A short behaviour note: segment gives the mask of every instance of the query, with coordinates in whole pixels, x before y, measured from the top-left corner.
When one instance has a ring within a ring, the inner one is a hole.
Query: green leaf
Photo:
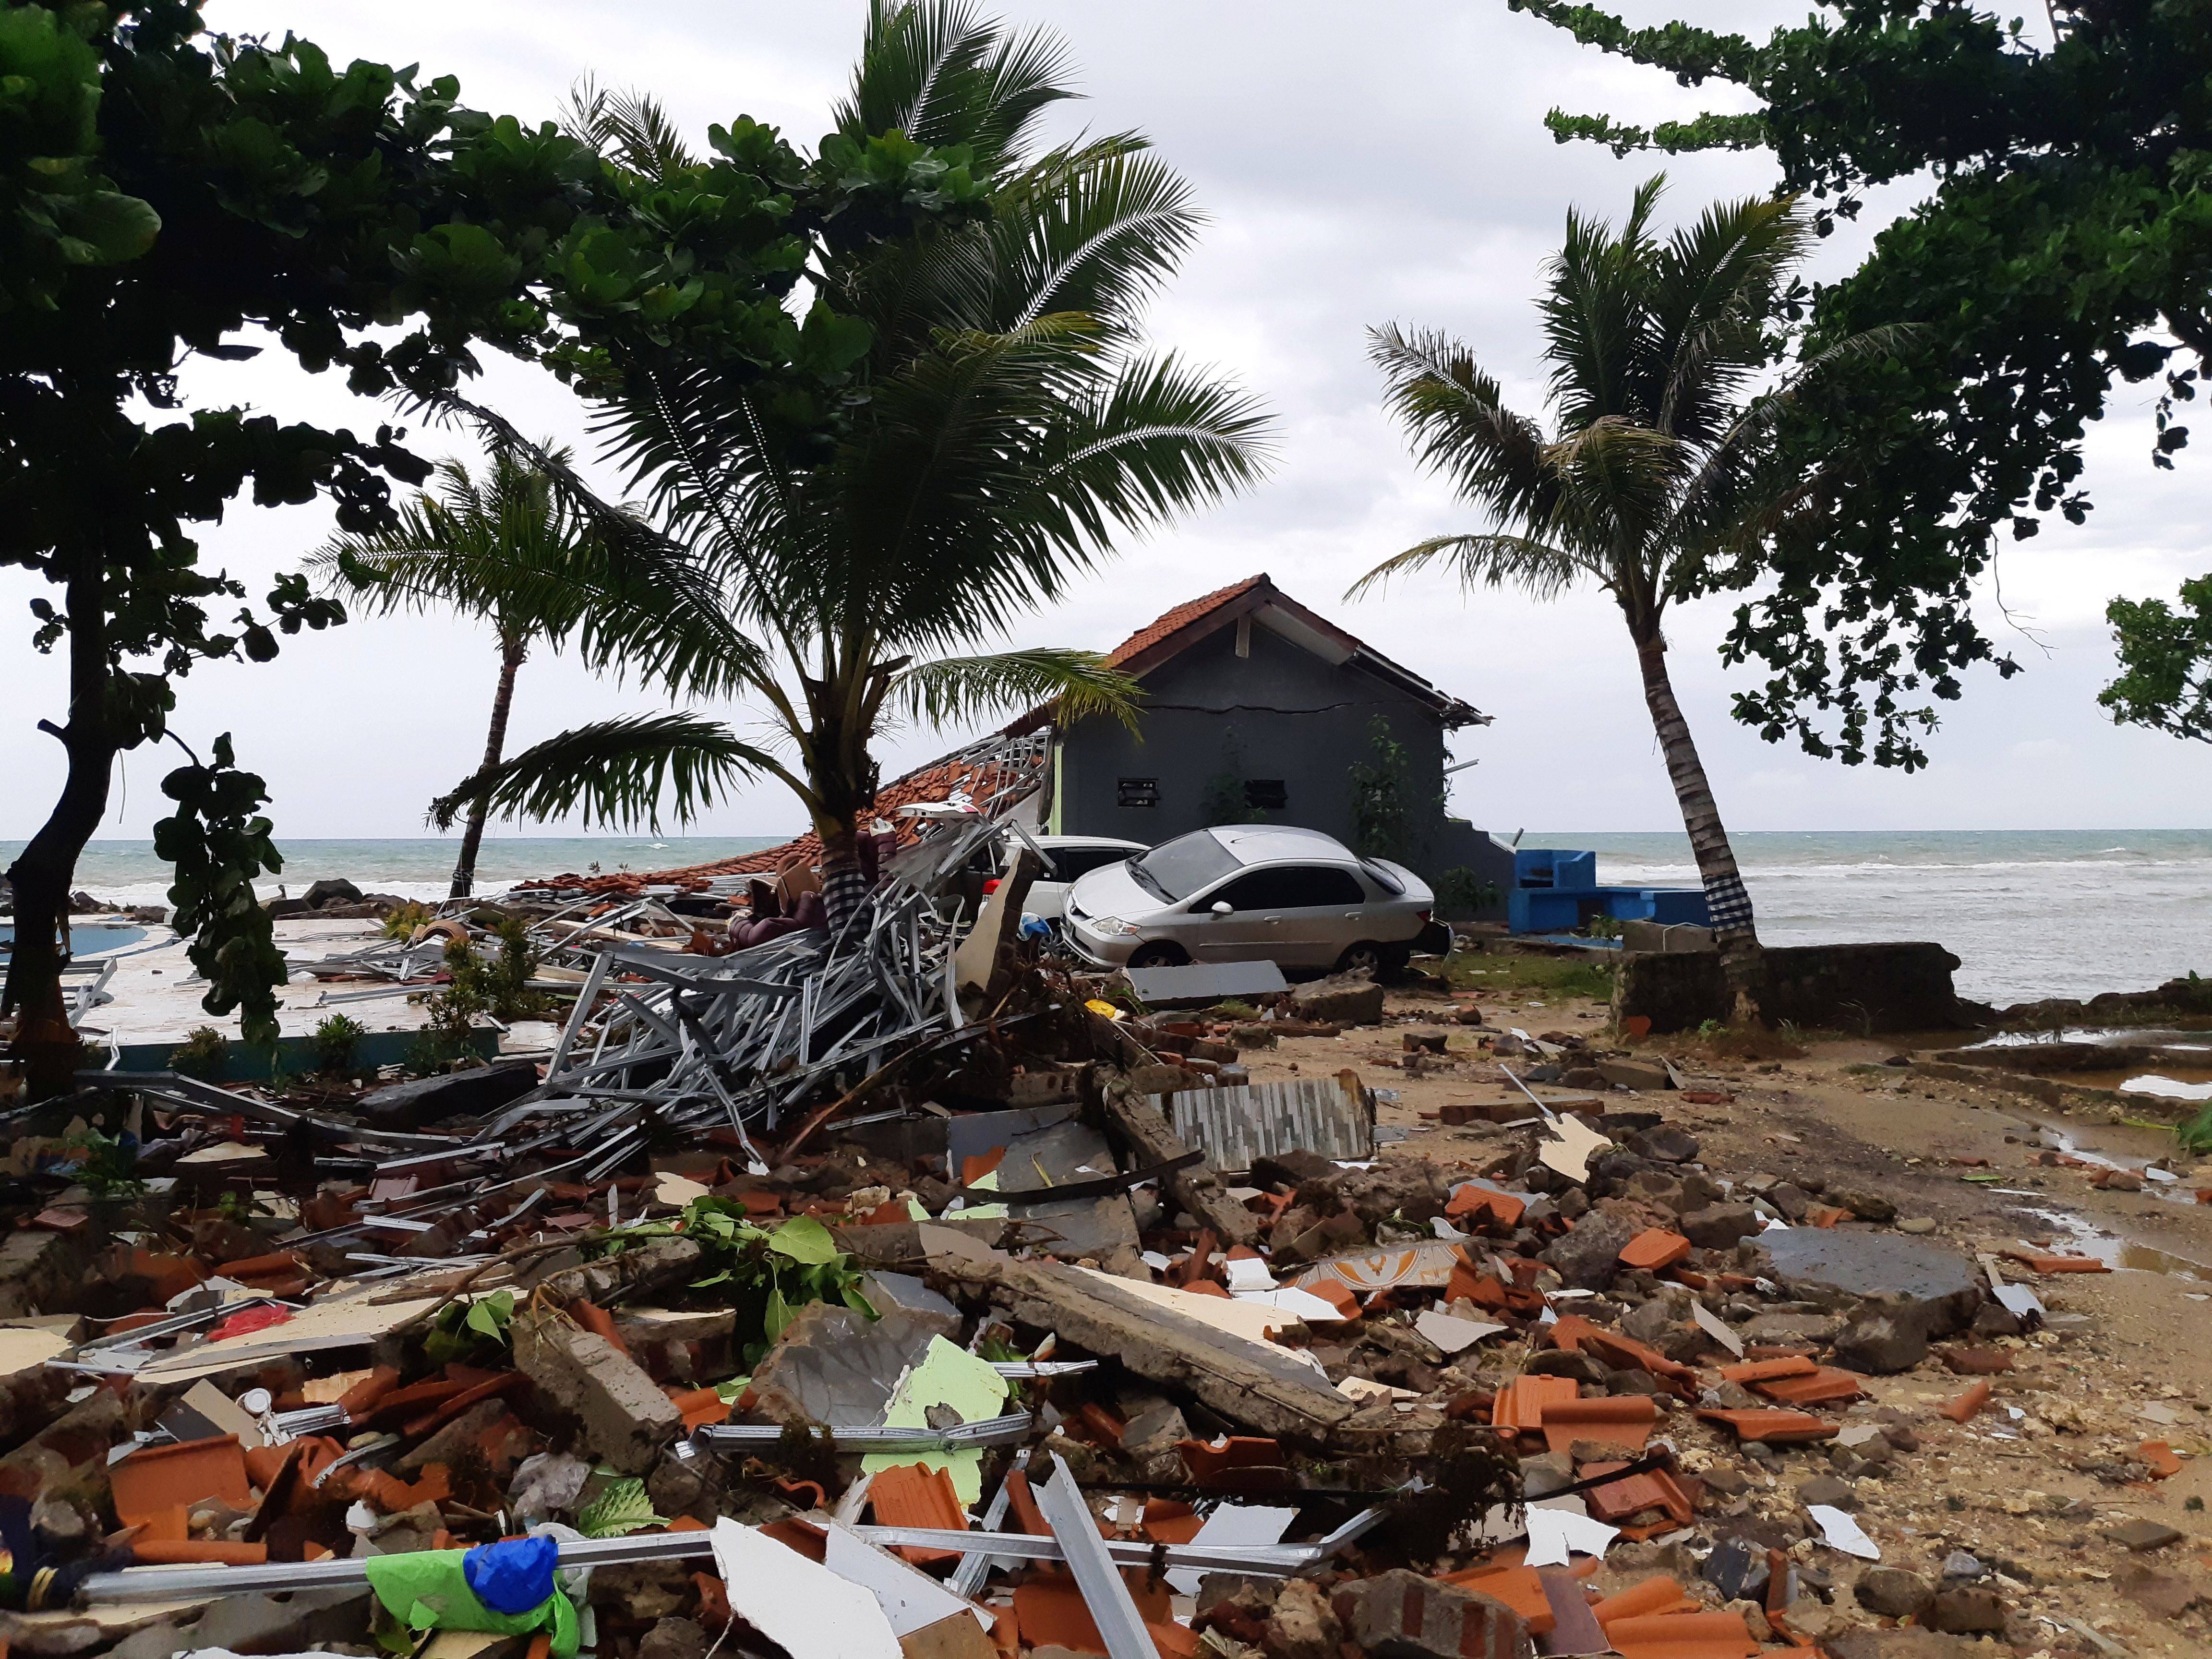
[[[665,1519],[656,1513],[641,1480],[632,1476],[612,1483],[578,1516],[578,1528],[586,1537],[597,1539],[621,1536],[646,1527],[665,1524]]]
[[[780,1339],[794,1317],[793,1310],[785,1298],[781,1285],[772,1283],[767,1301],[763,1322],[763,1331],[769,1343],[772,1345]]]
[[[495,1340],[503,1339],[513,1317],[514,1301],[512,1291],[502,1290],[475,1301],[470,1307],[465,1321],[467,1328]]]
[[[143,255],[152,246],[162,226],[160,217],[146,201],[113,191],[96,191],[68,199],[58,216],[72,246],[69,255],[75,263],[110,264],[125,262]]]
[[[830,1231],[819,1220],[811,1217],[799,1217],[787,1221],[769,1236],[768,1249],[794,1261],[812,1266],[827,1266],[839,1261],[840,1255]]]

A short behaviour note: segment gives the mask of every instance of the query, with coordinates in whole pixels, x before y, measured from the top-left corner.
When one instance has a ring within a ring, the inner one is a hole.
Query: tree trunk
[[[823,843],[822,868],[823,906],[834,950],[858,941],[846,939],[847,929],[861,911],[869,891],[860,868],[857,848],[857,829],[852,823],[825,827],[819,831]]]
[[[1764,965],[1749,897],[1744,886],[1693,741],[1672,689],[1665,663],[1665,641],[1656,627],[1636,636],[1647,702],[1705,890],[1722,965],[1732,998],[1732,1018],[1739,1023],[1758,1023],[1762,1015]]]
[[[105,816],[117,750],[104,712],[109,672],[104,565],[97,552],[87,552],[64,587],[69,619],[70,705],[67,727],[40,726],[61,739],[69,758],[64,786],[55,808],[8,871],[15,908],[15,933],[0,1012],[14,1011],[18,1019],[13,1054],[24,1063],[29,1099],[36,1100],[70,1091],[80,1056],[80,1042],[70,1024],[61,989],[61,971],[67,959],[64,937],[76,864]]]
[[[502,759],[515,679],[528,650],[526,638],[502,635],[501,668],[481,770],[496,766]],[[456,899],[471,896],[477,859],[489,815],[489,800],[480,797],[471,808],[448,896]]]

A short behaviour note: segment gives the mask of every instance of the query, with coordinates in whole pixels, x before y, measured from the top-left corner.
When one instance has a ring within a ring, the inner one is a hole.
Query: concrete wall
[[[1868,1035],[1959,1029],[1973,1024],[1975,1007],[1955,998],[1952,976],[1960,961],[1937,944],[1911,942],[1767,948],[1764,954],[1768,981],[1762,1005],[1769,1022]],[[1728,1022],[1730,1000],[1717,953],[1626,952],[1616,978],[1613,1009],[1617,1019],[1646,1017],[1654,1034],[1691,1030],[1709,1019]]]
[[[1060,833],[1121,836],[1152,844],[1220,822],[1273,822],[1317,830],[1349,842],[1352,835],[1352,766],[1372,758],[1371,722],[1380,714],[1410,756],[1405,788],[1410,803],[1427,808],[1425,852],[1407,861],[1432,883],[1440,868],[1472,866],[1484,879],[1498,880],[1489,839],[1438,811],[1447,737],[1427,704],[1363,672],[1328,663],[1254,621],[1247,658],[1236,655],[1236,625],[1224,627],[1147,675],[1141,737],[1103,718],[1082,722],[1063,735],[1054,786],[1054,827]],[[1284,783],[1285,808],[1208,816],[1213,780],[1222,775]],[[1118,784],[1124,778],[1157,779],[1159,805],[1150,808],[1120,805]]]

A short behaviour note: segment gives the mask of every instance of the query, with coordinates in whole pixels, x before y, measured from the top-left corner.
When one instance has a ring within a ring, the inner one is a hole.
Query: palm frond
[[[586,74],[572,90],[562,125],[565,131],[596,152],[649,178],[663,182],[696,165],[698,161],[655,98],[635,91],[611,92],[599,87],[593,77]]]
[[[689,714],[658,714],[617,717],[571,729],[472,775],[431,804],[427,821],[442,831],[480,801],[498,818],[544,821],[577,812],[585,827],[659,827],[664,795],[671,817],[686,823],[735,783],[763,772],[788,776],[774,757],[739,741],[722,724]]]
[[[1000,714],[1054,703],[1062,720],[1071,721],[1100,714],[1110,716],[1133,732],[1143,691],[1136,679],[1109,665],[1103,655],[1087,651],[1039,647],[992,654],[939,659],[906,668],[895,680],[891,691],[900,710],[908,717],[938,727],[967,724]]]
[[[1383,591],[1392,579],[1441,563],[1452,570],[1462,588],[1516,586],[1542,600],[1555,598],[1583,576],[1595,576],[1602,585],[1610,585],[1607,571],[1571,550],[1527,537],[1460,533],[1428,538],[1377,564],[1346,589],[1346,599],[1357,600]]]
[[[921,144],[969,147],[979,172],[993,173],[1018,157],[1025,137],[1041,112],[1053,103],[1078,95],[1067,83],[1072,67],[1061,38],[1042,27],[1015,34],[964,0],[872,0],[862,52],[851,91],[833,113],[836,131],[857,141],[896,129]]]
[[[1410,430],[1418,462],[1451,478],[1463,495],[1510,523],[1528,527],[1545,521],[1556,499],[1557,486],[1544,464],[1545,439],[1536,422],[1504,407],[1498,382],[1482,369],[1465,346],[1440,331],[1405,331],[1395,325],[1370,330],[1370,356],[1386,378],[1385,408]]]

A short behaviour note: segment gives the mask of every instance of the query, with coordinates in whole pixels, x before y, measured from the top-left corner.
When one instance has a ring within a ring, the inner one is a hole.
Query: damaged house
[[[1450,734],[1491,720],[1288,596],[1263,573],[1172,609],[1116,647],[1109,659],[1142,682],[1146,702],[1136,732],[1103,715],[1055,726],[1051,709],[1036,710],[1008,730],[1052,729],[1051,769],[1040,814],[1048,833],[1115,837],[1153,845],[1209,825],[1267,821],[1320,830],[1359,849],[1400,859],[1428,881],[1448,907],[1462,915],[1493,908],[1468,902],[1480,889],[1512,886],[1512,856],[1469,822],[1448,817],[1444,807]],[[1376,741],[1383,735],[1402,752],[1394,768]]]

